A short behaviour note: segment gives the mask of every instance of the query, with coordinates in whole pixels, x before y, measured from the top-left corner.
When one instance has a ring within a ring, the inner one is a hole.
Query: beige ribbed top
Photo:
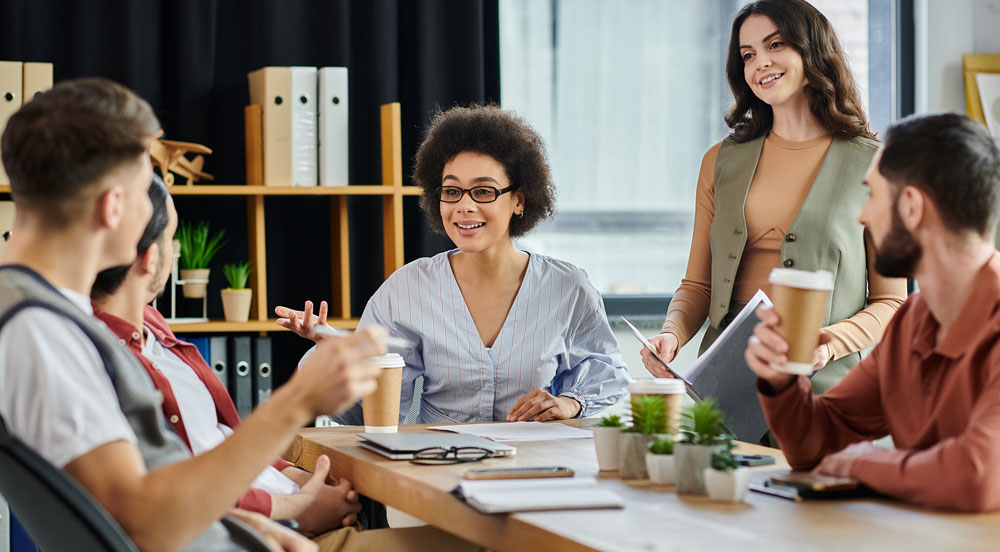
[[[731,303],[747,303],[758,289],[768,290],[767,278],[772,268],[780,266],[782,240],[803,203],[820,168],[832,140],[830,135],[802,142],[788,142],[772,132],[765,140],[745,205],[745,213],[748,238],[737,274]],[[711,262],[710,231],[714,215],[714,172],[720,143],[710,148],[703,158],[698,179],[695,216],[692,243],[685,277],[670,304],[662,331],[673,333],[682,347],[698,331],[708,315],[711,296]],[[906,279],[884,278],[874,271],[874,249],[865,237],[869,279],[868,306],[850,318],[834,323],[826,328],[835,336],[830,348],[834,359],[873,345],[880,339],[886,324],[906,297]]]

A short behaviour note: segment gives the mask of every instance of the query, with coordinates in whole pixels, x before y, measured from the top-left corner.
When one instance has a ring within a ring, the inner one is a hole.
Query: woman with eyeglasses
[[[693,237],[686,275],[671,302],[660,334],[651,340],[667,363],[699,330],[707,317],[711,321],[699,352],[705,351],[758,289],[767,290],[769,271],[777,267],[832,271],[836,283],[828,304],[823,335],[813,357],[813,391],[820,394],[837,383],[860,358],[859,351],[878,342],[887,323],[906,296],[906,280],[882,277],[875,271],[874,246],[857,220],[867,192],[861,181],[878,146],[869,128],[854,81],[833,28],[820,12],[803,0],[763,0],[744,5],[733,22],[725,72],[736,102],[724,118],[732,131],[729,137],[710,148],[703,158],[698,181]],[[669,378],[669,374],[647,350],[641,352],[644,364],[653,375]]]
[[[630,379],[605,314],[601,297],[582,270],[567,262],[517,249],[511,239],[525,234],[554,212],[554,190],[540,137],[521,119],[494,106],[458,107],[436,114],[416,155],[414,179],[422,189],[420,203],[434,231],[448,235],[456,249],[414,261],[393,272],[367,304],[358,327],[377,324],[418,345],[414,350],[400,351],[406,363],[403,376],[401,417],[405,416],[417,376],[424,376],[418,423],[549,420],[591,416],[623,398]],[[300,312],[278,306],[279,323],[306,338],[317,339],[311,327],[325,323],[327,309],[324,301],[315,317],[310,303]],[[337,419],[343,423],[362,424],[359,405]]]

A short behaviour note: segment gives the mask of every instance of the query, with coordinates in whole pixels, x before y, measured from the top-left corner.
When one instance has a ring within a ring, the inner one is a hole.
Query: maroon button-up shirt
[[[807,377],[775,395],[767,394],[768,386],[759,382],[760,397],[767,419],[789,462],[796,469],[812,468],[826,455],[855,442],[891,435],[897,450],[878,450],[855,460],[849,474],[880,493],[923,505],[966,511],[988,511],[1000,509],[1000,255],[995,254],[978,272],[971,292],[954,324],[940,342],[935,338],[940,327],[919,292],[910,296],[887,326],[882,342],[839,383],[821,396],[813,396]]]
[[[161,344],[191,368],[205,385],[215,404],[218,422],[235,429],[240,421],[230,395],[194,345],[177,338],[162,315],[153,306],[145,305],[143,323]],[[95,307],[94,314],[108,326],[138,358],[162,395],[162,411],[174,430],[190,449],[190,444],[178,404],[168,378],[142,354],[142,332],[130,323]],[[271,510],[271,497],[266,491],[251,488],[237,504],[239,508],[269,515]],[[292,465],[280,458],[271,465],[280,471]]]

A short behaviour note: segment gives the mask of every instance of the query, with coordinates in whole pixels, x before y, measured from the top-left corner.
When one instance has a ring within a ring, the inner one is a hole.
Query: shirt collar
[[[940,325],[923,303],[927,312],[923,322],[916,330],[913,341],[914,350],[925,357],[932,352],[954,359],[961,357],[965,352],[971,350],[979,338],[979,330],[988,324],[1000,298],[1000,256],[995,252],[988,262],[980,268],[973,283],[972,289],[955,322],[941,341],[934,347],[936,335]]]
[[[125,320],[93,306],[93,312],[96,317],[105,323],[111,331],[133,351],[141,351],[142,345],[142,335],[141,330]]]

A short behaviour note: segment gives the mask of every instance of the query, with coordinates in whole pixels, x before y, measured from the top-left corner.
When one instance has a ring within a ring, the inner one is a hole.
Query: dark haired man
[[[772,310],[759,309],[760,322],[749,342],[745,359],[758,377],[758,392],[772,431],[793,467],[855,478],[878,492],[922,505],[972,512],[1000,510],[1000,259],[992,240],[1000,212],[1000,151],[984,127],[956,113],[909,117],[891,126],[865,178],[870,194],[858,220],[872,233],[877,250],[876,270],[888,277],[915,277],[921,291],[910,296],[891,321],[880,344],[837,385],[821,396],[812,396],[808,379],[775,370],[786,362],[787,343],[773,329],[780,319]],[[870,440],[892,435],[896,450],[875,447]]]
[[[296,431],[315,415],[342,409],[374,389],[376,372],[359,361],[384,350],[377,343],[382,330],[362,331],[349,338],[321,343],[317,361],[304,366],[219,447],[193,459],[178,436],[167,430],[154,389],[140,363],[92,316],[88,293],[99,270],[132,263],[136,257],[136,244],[152,212],[147,193],[152,177],[148,148],[159,125],[148,104],[120,85],[103,79],[64,81],[26,104],[10,118],[2,139],[2,156],[18,211],[14,229],[0,262],[0,414],[8,430],[77,480],[109,512],[141,549],[234,550],[235,536],[219,523],[266,465],[284,451]],[[256,514],[241,517],[258,529],[276,546],[289,550],[315,549],[314,544]]]

